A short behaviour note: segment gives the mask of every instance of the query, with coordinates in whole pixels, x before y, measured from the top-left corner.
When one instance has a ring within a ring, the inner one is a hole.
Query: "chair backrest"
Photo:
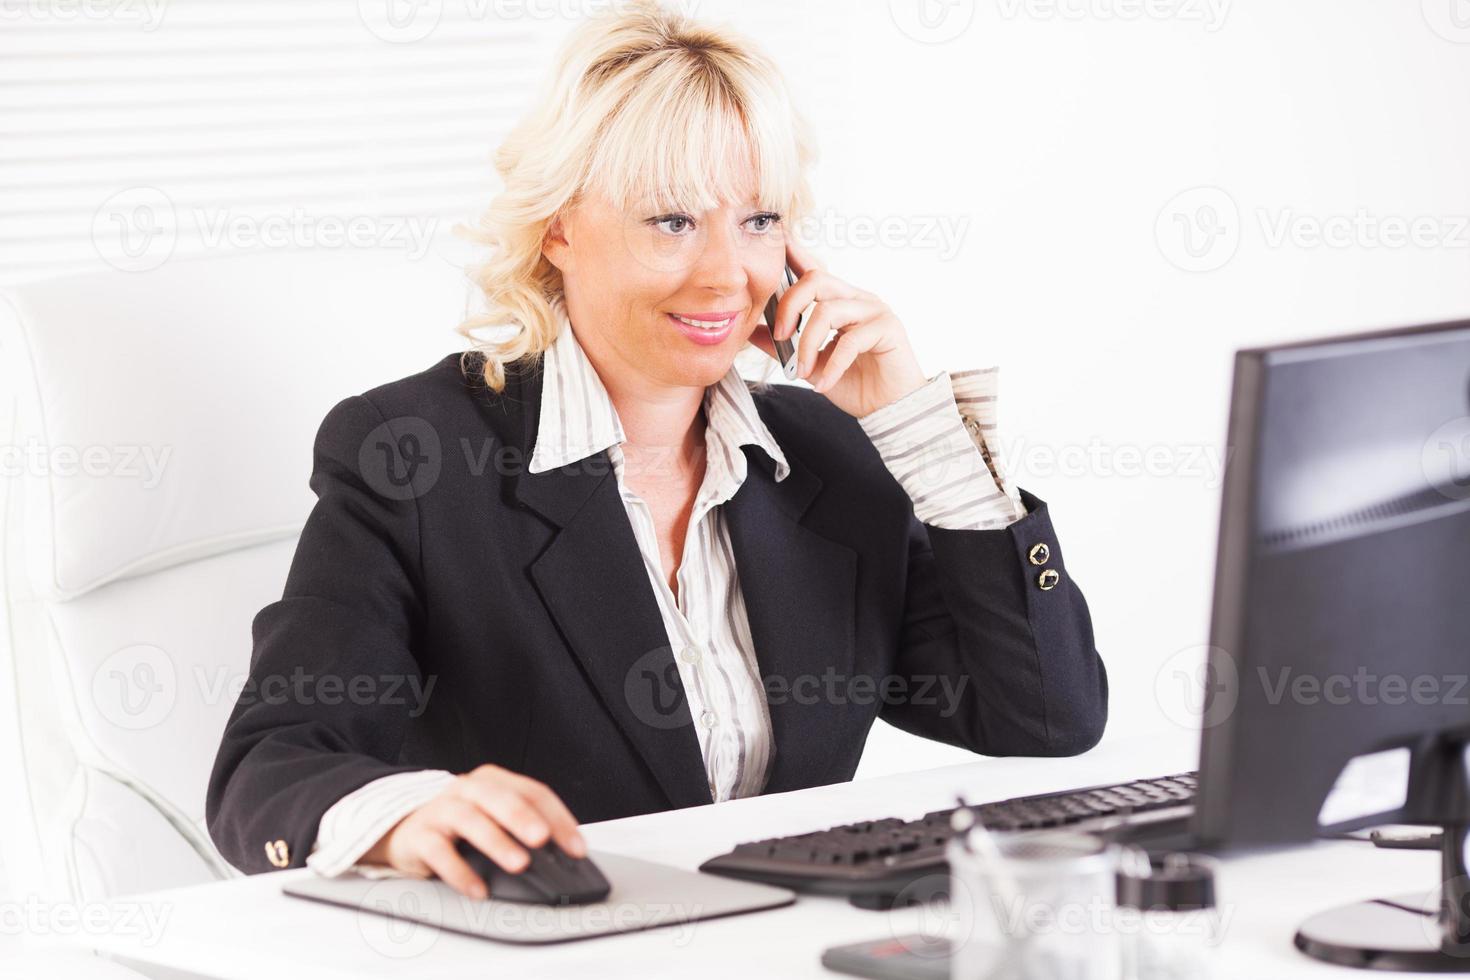
[[[0,412],[0,499],[4,542],[0,645],[0,772],[15,785],[0,798],[0,849],[14,892],[76,902],[235,875],[212,845],[203,822],[207,779],[223,727],[248,672],[253,615],[280,596],[300,528],[314,500],[308,485],[313,437],[326,412],[342,397],[419,370],[466,344],[453,330],[471,304],[464,273],[433,256],[411,262],[400,253],[324,249],[171,262],[147,273],[114,272],[27,284],[0,295],[0,361],[6,381]]]

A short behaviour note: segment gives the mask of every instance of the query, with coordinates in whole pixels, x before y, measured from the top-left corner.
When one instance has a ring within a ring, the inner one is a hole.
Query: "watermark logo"
[[[432,948],[439,938],[444,914],[441,887],[435,884],[407,888],[402,880],[387,878],[370,887],[361,900],[357,916],[358,931],[367,945],[382,956],[401,960],[421,956]]]
[[[1268,209],[1257,209],[1257,218],[1265,244],[1274,249],[1289,245],[1304,249],[1323,247],[1337,249],[1401,249],[1407,247],[1425,249],[1470,247],[1470,217],[1425,215],[1410,217],[1399,215],[1377,215],[1363,208],[1347,213],[1324,215],[1302,214],[1290,208]]]
[[[1340,672],[1326,675],[1299,671],[1288,665],[1271,668],[1263,665],[1257,667],[1256,672],[1265,703],[1274,706],[1287,702],[1296,705],[1384,705],[1397,706],[1411,703],[1421,707],[1470,706],[1470,697],[1467,693],[1470,675],[1458,674],[1435,675],[1427,674],[1408,675],[1397,673],[1377,674],[1361,664],[1350,674]]]
[[[1201,186],[1184,191],[1172,198],[1159,212],[1155,225],[1155,237],[1159,250],[1170,263],[1186,272],[1207,272],[1222,268],[1234,255],[1241,239],[1241,225],[1238,207],[1231,196],[1219,187]]]
[[[231,666],[196,663],[181,670],[167,651],[153,644],[134,644],[113,653],[94,670],[91,683],[92,702],[100,715],[117,727],[129,731],[144,731],[166,722],[181,697],[203,705],[289,705],[298,707],[347,705],[357,708],[388,708],[413,720],[427,711],[439,675],[312,672],[297,663],[286,673],[247,672]]]
[[[1334,213],[1309,213],[1290,207],[1254,207],[1250,220],[1243,216],[1230,194],[1218,187],[1196,187],[1174,196],[1159,213],[1155,225],[1155,238],[1162,255],[1176,267],[1189,272],[1209,272],[1221,268],[1233,258],[1243,236],[1253,228],[1261,244],[1270,249],[1400,250],[1408,248],[1426,250],[1470,250],[1470,215],[1377,213],[1365,207]]]
[[[372,430],[361,444],[358,457],[359,471],[367,485],[382,497],[399,501],[419,498],[428,493],[437,482],[441,473],[443,458],[439,436],[436,429],[425,419],[413,416],[400,416],[384,422]]]
[[[1144,445],[1105,442],[1094,435],[1087,443],[1048,444],[1019,438],[1007,441],[987,436],[987,440],[1001,447],[1015,474],[1039,479],[1092,477],[1114,479],[1171,478],[1195,481],[1208,488],[1220,487],[1233,448],[1201,443],[1157,443]]]
[[[136,644],[119,650],[107,657],[94,671],[91,685],[93,701],[101,715],[114,725],[125,730],[138,731],[154,727],[165,719],[172,710],[178,695],[177,673],[173,661],[163,649],[149,644]]]
[[[794,225],[794,233],[798,241],[812,249],[869,249],[877,247],[893,250],[933,252],[940,262],[953,261],[965,245],[971,220],[968,214],[923,213],[870,215],[866,214],[846,214],[829,207],[819,212],[810,214]]]
[[[564,936],[571,928],[586,933],[608,931],[617,932],[662,927],[668,939],[675,948],[685,947],[693,941],[698,920],[706,913],[701,903],[617,901],[613,899],[582,905],[563,903],[543,905],[504,900],[479,901],[465,898],[443,886],[455,910],[455,920],[470,930],[483,933],[517,935],[529,941]]]
[[[577,23],[593,16],[630,11],[636,6],[635,0],[463,0],[454,7],[455,15],[471,22],[509,23],[528,20],[545,21],[556,19]],[[445,0],[358,0],[358,16],[365,28],[378,39],[393,44],[413,43],[429,38],[445,17]],[[694,17],[700,0],[664,0],[664,5]]]
[[[1421,462],[1423,472],[1429,484],[1450,499],[1461,500],[1470,499],[1470,416],[1460,416],[1444,423],[1429,436],[1422,449]]]
[[[166,11],[166,0],[0,0],[0,23],[25,19],[72,25],[79,21],[110,22],[121,24],[137,24],[143,32],[153,32],[161,25]]]
[[[938,44],[953,40],[968,30],[976,13],[976,0],[889,0],[889,12],[894,25],[906,36],[921,43]]]
[[[1191,731],[1218,726],[1233,714],[1239,697],[1240,683],[1238,668],[1232,655],[1222,648],[1208,645],[1194,645],[1177,651],[1164,661],[1155,676],[1155,699],[1165,716],[1176,725]]]
[[[958,213],[904,213],[872,214],[843,212],[829,207],[792,222],[782,222],[757,231],[747,223],[739,233],[732,250],[745,254],[782,251],[789,239],[817,251],[881,248],[892,251],[932,253],[941,263],[957,260],[966,245],[972,216]],[[622,225],[623,241],[628,254],[650,271],[665,273],[685,273],[702,260],[710,245],[709,214],[693,216],[692,226],[684,214],[671,214],[655,225],[636,215]]]
[[[109,197],[94,213],[91,234],[94,247],[103,260],[122,271],[131,272],[149,271],[163,265],[172,255],[178,239],[178,220],[172,201],[161,189],[149,186],[139,186],[125,189]]]
[[[24,443],[0,444],[0,476],[15,477],[24,475],[37,477],[113,479],[135,480],[145,490],[155,489],[162,481],[173,447],[139,444],[89,445],[67,444],[49,445],[29,436]]]
[[[425,39],[436,29],[443,15],[443,0],[358,0],[358,16],[368,31],[380,40],[390,43],[413,43]]]
[[[94,249],[103,260],[122,271],[141,272],[158,268],[172,257],[182,238],[205,249],[370,248],[402,250],[414,262],[426,257],[439,237],[440,221],[415,215],[318,213],[299,207],[243,211],[232,208],[177,208],[169,195],[157,187],[140,186],[123,189],[105,200],[93,214],[91,232]]]
[[[0,937],[35,939],[42,936],[96,939],[134,937],[145,947],[157,946],[176,907],[170,902],[101,901],[95,902],[46,902],[32,895],[0,901]],[[24,977],[33,975],[22,970]]]
[[[730,679],[739,689],[747,688],[752,696],[762,696],[769,706],[793,704],[803,707],[860,705],[915,705],[933,709],[939,718],[953,717],[963,705],[964,694],[971,678],[967,675],[957,678],[939,674],[845,674],[830,665],[821,672],[794,675],[768,673],[758,679],[743,672],[738,665]],[[677,665],[683,662],[692,671],[707,658],[718,655],[700,645],[656,648],[640,656],[624,674],[624,700],[636,718],[656,729],[674,729],[692,723],[692,714],[686,708],[686,690]],[[708,725],[718,721],[711,712],[704,712],[701,720]],[[758,684],[761,695],[754,694]]]
[[[207,249],[230,247],[240,249],[267,248],[374,248],[403,250],[410,260],[417,261],[428,253],[438,233],[438,221],[421,217],[369,214],[314,214],[299,206],[283,212],[256,214],[237,213],[228,208],[194,209],[190,214],[194,231]]]
[[[973,911],[976,903],[965,881],[957,875],[947,872],[920,876],[907,884],[895,895],[887,920],[888,929],[895,949],[922,960],[948,959],[952,950],[968,942],[974,923]]]
[[[1201,24],[1207,33],[1215,33],[1223,27],[1230,9],[1231,0],[997,0],[1002,17],[1010,21],[1022,16],[1035,20],[1094,21],[1110,22],[1169,21]]]
[[[687,708],[684,689],[672,648],[665,646],[648,651],[637,659],[626,672],[624,682],[624,699],[636,718],[643,723],[657,730],[671,730],[690,724],[692,720]]]
[[[1421,10],[1425,21],[1433,32],[1442,38],[1453,43],[1462,44],[1470,43],[1470,0],[1421,0]]]
[[[1470,919],[1470,877],[1461,875],[1445,880],[1437,895],[1431,895],[1423,913],[1417,916],[1424,938],[1440,949],[1442,954],[1461,960],[1470,958],[1470,947],[1453,933],[1456,924]]]

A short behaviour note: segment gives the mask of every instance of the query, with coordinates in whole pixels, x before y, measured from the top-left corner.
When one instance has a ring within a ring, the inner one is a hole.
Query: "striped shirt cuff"
[[[436,796],[457,777],[445,770],[419,770],[397,773],[374,780],[338,800],[321,817],[315,843],[305,865],[325,877],[334,877],[350,871],[369,878],[402,877],[396,870],[381,865],[362,865],[355,863],[402,819]]]
[[[940,372],[915,391],[858,419],[891,473],[909,495],[920,521],[939,528],[962,530],[988,530],[1004,528],[1027,514],[1018,491],[1005,480],[996,425],[997,367],[956,372]]]

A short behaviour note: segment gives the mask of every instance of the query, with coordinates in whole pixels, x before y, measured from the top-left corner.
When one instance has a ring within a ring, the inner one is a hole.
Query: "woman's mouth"
[[[697,343],[708,345],[714,345],[723,342],[729,335],[735,323],[739,321],[740,311],[697,313],[666,313],[666,318],[687,337]]]

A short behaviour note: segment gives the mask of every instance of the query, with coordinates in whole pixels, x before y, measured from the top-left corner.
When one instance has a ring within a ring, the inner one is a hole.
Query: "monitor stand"
[[[1295,936],[1295,945],[1308,955],[1334,964],[1367,969],[1470,974],[1470,858],[1470,824],[1461,819],[1443,824],[1440,889],[1366,901],[1327,910],[1305,921]],[[1464,814],[1470,793],[1470,749],[1461,746],[1445,755],[1440,810]]]

